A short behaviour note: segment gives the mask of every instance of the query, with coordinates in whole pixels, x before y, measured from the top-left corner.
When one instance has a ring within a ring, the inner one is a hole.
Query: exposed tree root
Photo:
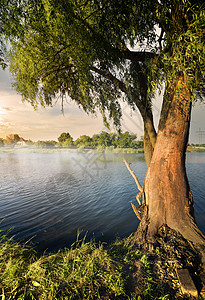
[[[149,199],[145,200],[145,194],[144,187],[147,185],[141,186],[137,177],[127,161],[124,160],[125,164],[136,183],[139,190],[140,191],[136,197],[139,206],[136,207],[134,203],[131,202],[133,210],[140,222],[137,231],[133,237],[133,243],[137,245],[141,245],[145,252],[153,255],[153,273],[158,274],[158,279],[163,281],[165,277],[169,281],[171,281],[171,274],[175,274],[175,277],[181,285],[181,292],[185,292],[186,290],[183,286],[183,277],[190,278],[189,283],[192,282],[196,287],[195,291],[191,291],[191,287],[187,289],[187,293],[191,295],[201,295],[204,293],[204,298],[200,296],[200,299],[205,299],[205,237],[196,224],[193,216],[189,212],[188,210],[181,214],[177,214],[172,217],[171,210],[164,212],[163,206],[161,206],[161,214],[157,209],[150,212]],[[179,209],[184,209],[183,205],[179,205]],[[156,201],[157,205],[159,206],[159,202]],[[140,201],[141,196],[143,200]],[[159,192],[159,198],[161,195]],[[168,195],[162,195],[166,197]]]
[[[203,259],[201,253],[201,249],[196,245],[188,241],[179,233],[165,225],[162,225],[159,229],[155,237],[156,243],[154,249],[151,250],[145,249],[142,244],[141,246],[150,264],[151,275],[159,284],[161,281],[161,286],[164,287],[167,293],[171,297],[167,299],[196,299],[193,295],[192,291],[187,286],[187,291],[185,292],[182,287],[182,282],[179,281],[178,275],[179,271],[183,273],[183,270],[189,274],[194,284],[196,291],[199,296],[197,299],[205,299],[205,270],[203,264]],[[136,267],[136,271],[132,275],[132,282],[136,295],[140,292],[139,287],[144,275],[143,266],[140,262],[132,262]],[[132,243],[136,243],[135,237]]]

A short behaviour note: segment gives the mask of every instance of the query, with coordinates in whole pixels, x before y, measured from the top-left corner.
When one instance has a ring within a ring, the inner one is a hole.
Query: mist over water
[[[68,247],[76,241],[78,230],[81,238],[86,234],[88,240],[94,237],[96,241],[110,242],[118,236],[122,238],[135,231],[138,225],[138,221],[131,208],[130,201],[135,201],[135,197],[138,191],[134,181],[123,162],[124,156],[130,163],[142,184],[146,171],[146,165],[142,154],[132,154],[74,153],[64,151],[55,153],[0,153],[0,218],[1,222],[0,229],[6,231],[12,228],[8,236],[14,236],[16,240],[25,242],[30,241],[41,251],[45,250],[54,251],[64,247]],[[187,171],[195,203],[195,212],[197,223],[205,234],[205,191],[204,184],[205,162],[205,153],[187,153]]]

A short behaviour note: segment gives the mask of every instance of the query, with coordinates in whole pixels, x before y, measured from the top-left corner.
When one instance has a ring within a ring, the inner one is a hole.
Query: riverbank
[[[187,148],[187,152],[205,152],[205,147],[200,147],[192,146],[188,146]]]
[[[58,147],[46,148],[34,147],[22,146],[18,146],[12,147],[6,146],[4,147],[0,147],[0,153],[42,153],[73,152],[78,152],[99,153],[106,153],[121,154],[125,153],[126,154],[131,154],[142,153],[144,152],[143,148],[133,149],[135,148],[120,148],[112,146],[108,147],[88,148],[82,147],[76,148],[78,147],[70,147],[66,148],[65,146],[64,148]],[[188,146],[187,148],[187,152],[205,152],[205,148],[203,147]]]
[[[67,147],[69,148],[63,147],[64,148],[58,147],[47,148],[33,147],[24,146],[6,147],[6,146],[0,148],[0,153],[47,153],[76,152],[100,153],[115,153],[113,154],[124,153],[131,154],[138,153],[142,153],[144,152],[142,148],[135,149],[131,148],[116,148],[112,146],[108,147],[88,148],[82,147],[76,148],[78,147]]]
[[[174,260],[176,266],[180,262],[182,267],[189,263],[189,267],[195,275],[195,280],[200,270],[196,266],[197,253],[187,244],[181,245],[183,252],[183,260],[178,249],[172,246],[176,246],[177,236],[171,241],[167,238],[167,244],[159,247],[151,252],[145,252],[133,243],[133,234],[127,238],[123,240],[118,240],[107,247],[101,243],[97,244],[93,241],[89,242],[85,242],[85,240],[78,241],[69,249],[61,250],[53,254],[44,254],[40,256],[34,250],[9,239],[5,236],[1,236],[0,245],[0,288],[2,299],[45,299],[49,300],[60,299],[162,299],[189,299],[188,295],[183,295],[180,289],[180,286],[173,264]],[[205,295],[201,292],[200,299],[205,299]],[[168,256],[172,257],[172,261],[168,260]],[[189,255],[189,261],[187,260],[186,253]],[[191,255],[194,259],[190,260]]]

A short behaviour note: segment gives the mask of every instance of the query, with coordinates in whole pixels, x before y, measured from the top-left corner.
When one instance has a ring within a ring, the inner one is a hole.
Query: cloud
[[[8,128],[8,125],[6,123],[0,122],[0,128],[3,129]]]
[[[9,107],[2,107],[3,110],[11,112],[9,111],[11,111],[13,110]]]

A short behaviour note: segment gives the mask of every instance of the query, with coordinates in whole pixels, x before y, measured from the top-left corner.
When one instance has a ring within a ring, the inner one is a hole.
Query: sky
[[[84,134],[91,136],[106,129],[103,123],[101,115],[97,114],[95,117],[87,114],[72,101],[65,104],[64,109],[64,114],[62,114],[60,102],[54,103],[53,107],[44,108],[40,107],[36,110],[28,103],[22,103],[21,97],[12,87],[12,79],[7,68],[6,71],[0,70],[0,137],[3,138],[12,133],[17,134],[25,139],[30,139],[34,141],[43,140],[56,140],[62,132],[69,132],[74,139],[76,139]],[[123,108],[122,131],[128,131],[137,135],[138,140],[143,134],[143,125],[141,117],[137,110],[133,112],[131,110],[126,104],[123,104]],[[192,113],[190,135],[189,143],[199,143],[199,136],[198,131],[205,131],[205,104],[195,104]],[[157,126],[160,113],[162,96],[157,95],[153,104],[154,118],[156,126]],[[201,142],[205,143],[205,133]]]

